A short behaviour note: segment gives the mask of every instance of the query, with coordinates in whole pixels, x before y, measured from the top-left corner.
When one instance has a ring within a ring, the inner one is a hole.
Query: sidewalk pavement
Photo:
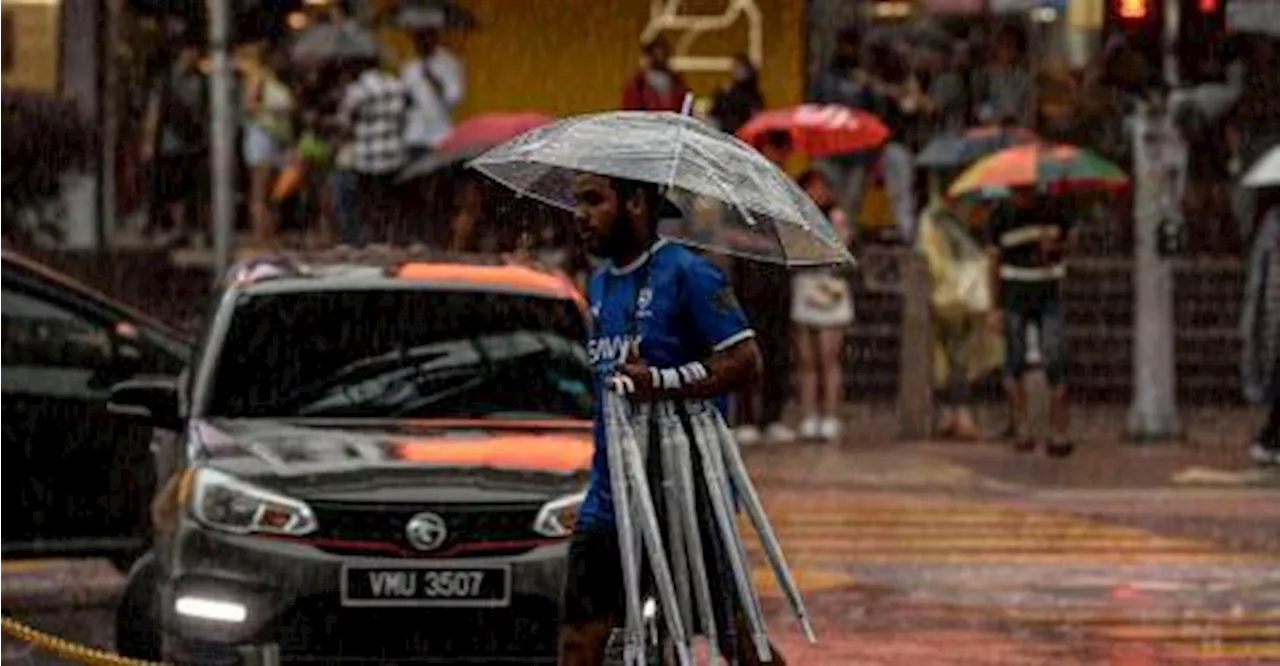
[[[4,560],[0,565],[0,594],[6,610],[21,610],[31,612],[58,612],[69,606],[114,608],[125,579],[106,559],[62,559],[48,558],[28,560]]]

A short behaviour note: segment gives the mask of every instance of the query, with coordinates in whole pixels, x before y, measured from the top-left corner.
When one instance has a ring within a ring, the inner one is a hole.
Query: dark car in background
[[[3,394],[3,450],[11,473],[4,486],[3,557],[106,556],[123,569],[145,548],[149,530],[148,509],[156,485],[150,448],[151,427],[107,411],[111,386],[136,376],[177,375],[188,361],[191,348],[181,333],[67,277],[5,249],[0,277],[0,388]]]
[[[422,659],[484,663],[552,663],[566,546],[585,488],[591,453],[592,376],[583,345],[587,321],[573,285],[559,276],[520,266],[435,262],[381,265],[294,265],[278,270],[256,266],[225,290],[187,381],[176,385],[139,379],[116,387],[113,408],[181,433],[170,476],[157,499],[155,555],[132,574],[120,613],[121,647],[160,645],[159,656],[182,663],[221,664],[268,656],[319,663],[400,663]]]

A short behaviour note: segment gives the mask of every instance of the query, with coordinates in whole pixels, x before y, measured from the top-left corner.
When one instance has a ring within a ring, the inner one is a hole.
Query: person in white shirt
[[[439,28],[430,27],[419,30],[415,35],[418,56],[405,64],[401,72],[401,77],[410,92],[411,102],[406,129],[405,140],[412,153],[420,154],[433,150],[453,129],[452,113],[465,95],[465,70],[461,61],[440,43]]]

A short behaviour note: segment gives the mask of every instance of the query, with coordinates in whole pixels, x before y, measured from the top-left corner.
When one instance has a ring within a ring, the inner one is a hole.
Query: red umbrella
[[[525,132],[552,123],[557,119],[552,116],[534,112],[516,112],[512,113],[489,113],[477,115],[458,124],[433,151],[424,157],[406,166],[400,173],[398,178],[402,182],[428,176],[443,168],[477,156],[492,147],[509,140]]]
[[[795,148],[813,157],[819,157],[863,151],[878,147],[886,141],[890,133],[880,119],[870,113],[840,105],[807,105],[766,111],[757,114],[737,132],[737,137],[756,146],[768,133],[779,131],[788,133]]]
[[[477,145],[492,146],[502,143],[529,130],[554,122],[556,118],[545,114],[533,112],[518,112],[514,113],[491,113],[478,115],[458,124],[453,130],[435,149],[441,152],[447,152]]]

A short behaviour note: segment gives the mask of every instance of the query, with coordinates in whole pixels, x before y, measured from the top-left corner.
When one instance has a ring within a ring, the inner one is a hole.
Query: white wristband
[[[651,385],[654,389],[658,389],[662,388],[662,378],[661,371],[657,368],[650,367],[649,370],[651,377]]]
[[[704,364],[700,362],[695,361],[686,364],[681,367],[682,373],[686,372],[691,379],[687,381],[702,381],[708,378],[710,373]]]
[[[662,382],[662,388],[670,390],[680,389],[681,385],[680,372],[676,369],[668,368],[661,370]]]

